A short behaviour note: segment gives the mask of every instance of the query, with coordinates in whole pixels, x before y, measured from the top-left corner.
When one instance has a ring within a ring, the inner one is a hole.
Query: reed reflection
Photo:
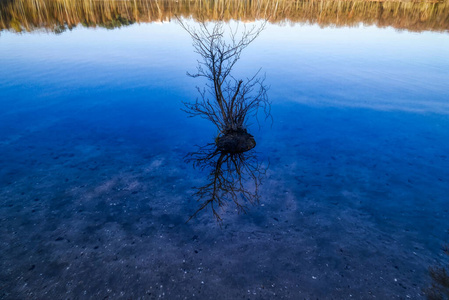
[[[207,81],[202,88],[197,87],[200,96],[193,102],[184,102],[185,107],[184,111],[192,117],[199,116],[209,121],[216,126],[218,133],[215,142],[199,148],[197,152],[189,153],[187,161],[202,169],[211,168],[206,186],[199,187],[194,195],[202,203],[197,211],[191,216],[189,220],[206,207],[211,207],[214,216],[218,221],[222,220],[216,208],[223,208],[227,202],[233,203],[239,212],[244,212],[248,203],[253,204],[258,202],[258,188],[260,184],[261,176],[265,171],[257,161],[252,149],[257,145],[254,137],[247,132],[249,119],[258,120],[258,115],[263,115],[266,119],[271,117],[266,85],[264,83],[265,76],[259,76],[259,71],[245,79],[238,78],[233,72],[233,68],[241,56],[242,51],[256,39],[265,27],[266,22],[248,27],[239,23],[234,26],[226,25],[221,21],[209,25],[204,21],[191,26],[179,19],[179,24],[189,33],[192,38],[195,51],[200,57],[196,72],[187,76],[195,78],[202,78]]]
[[[422,1],[390,1],[314,0],[305,1],[297,0],[181,0],[177,1],[165,0],[137,0],[133,1],[107,0],[92,1],[88,0],[9,0],[0,2],[0,30],[10,30],[18,32],[43,29],[59,33],[63,31],[80,25],[88,27],[100,26],[110,29],[137,23],[170,21],[176,16],[198,20],[239,20],[247,22],[269,18],[269,22],[276,23],[288,23],[317,24],[322,27],[329,26],[357,26],[361,23],[381,27],[391,27],[413,31],[449,31],[449,0],[437,1],[432,0]]]

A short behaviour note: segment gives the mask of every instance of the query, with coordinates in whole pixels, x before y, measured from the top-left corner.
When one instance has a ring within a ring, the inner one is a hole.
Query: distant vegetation
[[[81,25],[90,27],[99,26],[107,28],[115,28],[139,22],[156,22],[169,21],[177,15],[183,17],[192,17],[196,19],[216,20],[219,16],[225,20],[236,19],[244,21],[251,21],[268,18],[269,22],[276,23],[298,23],[317,24],[323,27],[328,26],[356,26],[361,23],[381,27],[391,26],[398,29],[404,29],[414,31],[449,31],[449,0],[439,1],[349,1],[311,0],[307,1],[281,0],[182,0],[175,1],[169,0],[137,0],[131,1],[111,0],[3,0],[0,3],[0,30],[10,30],[18,32],[42,29],[59,32]]]

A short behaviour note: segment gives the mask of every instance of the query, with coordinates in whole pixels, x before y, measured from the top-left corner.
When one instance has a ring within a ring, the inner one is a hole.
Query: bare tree
[[[228,134],[245,133],[249,115],[257,118],[258,111],[262,108],[266,117],[270,117],[270,104],[267,97],[267,88],[264,83],[265,77],[259,76],[260,70],[250,77],[245,79],[237,79],[231,72],[236,63],[240,58],[242,51],[257,38],[266,25],[265,21],[259,27],[255,25],[249,28],[244,24],[242,31],[238,23],[234,29],[220,21],[211,25],[204,22],[197,23],[195,27],[189,25],[178,19],[182,27],[189,33],[193,40],[193,45],[196,53],[200,55],[196,72],[187,74],[192,77],[202,77],[207,79],[206,87],[202,88],[197,87],[200,97],[194,102],[184,102],[186,112],[193,116],[201,116],[216,125],[219,130],[219,138]],[[251,147],[243,147],[245,152]],[[240,152],[240,150],[232,152]]]
[[[195,73],[186,75],[196,78],[200,77],[206,79],[205,87],[201,88],[197,87],[200,97],[194,102],[184,102],[186,112],[191,116],[199,116],[212,122],[220,130],[215,142],[199,148],[197,152],[189,153],[187,161],[193,162],[194,166],[203,169],[210,169],[207,185],[196,188],[195,196],[202,203],[189,220],[196,216],[199,212],[210,206],[217,221],[222,222],[218,209],[223,207],[228,203],[233,203],[239,212],[245,212],[248,204],[258,203],[259,199],[258,189],[265,170],[257,161],[254,152],[247,152],[257,145],[253,136],[247,132],[246,128],[249,116],[257,118],[259,110],[263,110],[266,117],[270,117],[270,104],[267,97],[267,88],[264,83],[265,77],[259,76],[260,70],[250,77],[245,79],[237,79],[232,73],[233,68],[241,56],[242,51],[259,36],[266,23],[265,21],[259,26],[248,27],[237,24],[234,28],[226,25],[221,21],[211,24],[201,22],[191,26],[178,19],[181,26],[189,33],[192,38],[195,51],[201,57]]]
[[[195,197],[202,202],[200,206],[188,221],[196,216],[199,212],[208,207],[211,207],[214,216],[218,222],[223,221],[217,209],[222,208],[228,203],[233,203],[239,212],[246,212],[247,208],[246,204],[255,204],[259,202],[259,195],[258,191],[263,175],[265,175],[267,169],[258,162],[254,152],[236,153],[229,153],[220,151],[213,142],[197,150],[199,151],[188,154],[187,162],[193,162],[194,166],[202,170],[209,169],[208,182],[206,185],[196,188]]]

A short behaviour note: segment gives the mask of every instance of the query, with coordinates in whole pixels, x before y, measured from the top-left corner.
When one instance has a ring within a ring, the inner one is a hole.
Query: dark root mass
[[[252,149],[256,146],[256,142],[253,136],[246,131],[246,129],[239,129],[237,130],[232,130],[227,132],[223,135],[217,138],[216,143],[217,149],[222,152],[227,153],[233,153],[231,154],[242,153],[248,151]]]

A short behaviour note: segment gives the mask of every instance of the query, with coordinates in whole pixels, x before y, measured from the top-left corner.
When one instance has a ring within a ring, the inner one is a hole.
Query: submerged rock
[[[254,148],[256,144],[254,137],[245,130],[247,129],[241,129],[234,131],[229,131],[227,132],[216,140],[217,149],[222,152],[231,153],[242,153],[250,150]]]

